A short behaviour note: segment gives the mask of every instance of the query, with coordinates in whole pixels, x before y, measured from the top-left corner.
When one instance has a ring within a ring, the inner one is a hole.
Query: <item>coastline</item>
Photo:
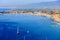
[[[21,13],[23,14],[34,15],[39,16],[43,16],[47,17],[52,18],[55,22],[60,23],[60,14],[51,14],[53,15],[45,13],[41,13],[37,12],[39,13]]]
[[[32,15],[41,16],[48,17],[54,20],[55,22],[60,23],[60,14],[51,14],[39,12],[34,12],[36,13],[18,13],[21,14]],[[11,14],[19,14],[17,13],[8,13]],[[0,15],[2,15],[1,13]]]
[[[45,14],[41,13],[36,15],[48,17],[53,19],[55,22],[60,23],[60,18],[59,14],[55,14],[49,15],[51,14],[47,14],[43,13]]]

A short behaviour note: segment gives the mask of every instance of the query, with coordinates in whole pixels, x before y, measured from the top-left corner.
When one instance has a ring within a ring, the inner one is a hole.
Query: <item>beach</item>
[[[24,14],[34,15],[39,16],[43,16],[51,18],[55,21],[59,23],[60,23],[60,14],[51,14],[39,12],[35,12],[33,13],[21,13]]]

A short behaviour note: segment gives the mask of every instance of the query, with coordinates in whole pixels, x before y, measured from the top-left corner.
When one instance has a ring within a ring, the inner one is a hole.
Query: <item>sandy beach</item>
[[[39,12],[36,12],[32,13],[23,13],[25,14],[34,15],[39,16],[43,16],[51,18],[55,21],[59,23],[60,23],[60,14],[53,14],[43,13]]]
[[[60,15],[58,14],[52,14],[52,15],[45,13],[37,13],[37,15],[42,16],[49,17],[56,21],[57,22],[59,22],[60,24]]]
[[[38,13],[34,15],[43,16],[51,18],[55,21],[59,23],[60,23],[60,14],[52,14],[52,15],[45,13]]]

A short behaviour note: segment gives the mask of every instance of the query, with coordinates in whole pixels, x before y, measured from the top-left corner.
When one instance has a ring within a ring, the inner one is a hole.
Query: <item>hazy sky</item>
[[[20,5],[24,5],[28,4],[33,3],[45,2],[56,1],[58,0],[0,0],[0,7],[4,6],[2,7],[7,6],[15,6]]]

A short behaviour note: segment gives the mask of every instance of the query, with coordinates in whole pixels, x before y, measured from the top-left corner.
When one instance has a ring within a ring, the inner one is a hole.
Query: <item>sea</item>
[[[24,14],[0,14],[0,40],[60,40],[60,25],[57,24],[57,22],[55,22],[52,18],[41,16],[32,15]]]

